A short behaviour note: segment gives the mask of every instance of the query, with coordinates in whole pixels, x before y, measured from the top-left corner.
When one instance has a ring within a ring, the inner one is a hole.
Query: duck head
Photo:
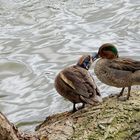
[[[116,47],[112,44],[110,43],[105,43],[107,44],[103,44],[99,49],[98,53],[94,53],[92,56],[93,61],[94,60],[100,57],[103,58],[109,59],[113,59],[118,58],[118,51]]]
[[[87,70],[90,68],[93,61],[92,60],[92,56],[90,55],[84,55],[81,57],[80,58],[77,64],[77,65]]]

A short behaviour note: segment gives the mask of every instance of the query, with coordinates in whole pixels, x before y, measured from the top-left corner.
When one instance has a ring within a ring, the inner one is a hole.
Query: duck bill
[[[95,51],[92,55],[92,60],[94,61],[99,58],[99,57],[98,53],[95,53]]]

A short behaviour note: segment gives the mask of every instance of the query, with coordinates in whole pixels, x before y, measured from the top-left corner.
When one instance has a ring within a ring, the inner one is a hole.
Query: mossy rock
[[[43,134],[47,135],[49,139],[50,140],[59,140],[57,139],[64,140],[139,140],[140,138],[140,92],[133,92],[131,95],[130,100],[124,101],[120,101],[115,97],[105,99],[105,100],[101,105],[95,106],[88,106],[84,109],[78,111],[72,114],[73,113],[68,112],[57,114],[49,117],[37,128],[37,132],[40,137]]]

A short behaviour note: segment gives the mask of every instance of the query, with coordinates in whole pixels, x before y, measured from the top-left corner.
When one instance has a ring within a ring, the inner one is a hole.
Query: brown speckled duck
[[[58,93],[73,103],[73,112],[75,112],[77,110],[75,104],[79,103],[83,103],[83,104],[81,108],[83,108],[87,102],[87,104],[92,104],[92,105],[96,102],[101,102],[102,100],[100,93],[95,83],[93,78],[88,71],[92,63],[92,56],[88,55],[83,55],[79,60],[77,64],[66,68],[63,70],[56,76],[55,81],[55,87]]]
[[[131,59],[126,58],[122,58],[118,56],[118,52],[116,47],[112,44],[108,43],[104,44],[99,48],[98,54],[93,56],[93,59],[100,57],[98,61],[96,62],[94,71],[99,80],[104,83],[108,85],[120,88],[123,88],[118,96],[118,97],[122,96],[124,91],[125,87],[128,87],[128,92],[127,97],[124,97],[123,100],[125,100],[129,99],[130,95],[131,86],[136,85],[140,85],[140,61],[136,61]]]

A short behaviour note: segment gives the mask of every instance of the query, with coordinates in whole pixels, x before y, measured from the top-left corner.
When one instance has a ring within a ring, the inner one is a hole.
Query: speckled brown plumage
[[[82,56],[79,60],[77,64],[66,68],[59,73],[56,77],[55,82],[55,87],[58,93],[70,101],[74,104],[73,109],[74,112],[76,110],[75,105],[77,103],[83,103],[83,108],[85,104],[85,103],[92,104],[99,101],[97,100],[100,98],[99,102],[100,100],[101,102],[101,95],[95,83],[93,78],[88,71],[89,68],[92,62],[92,59],[90,55],[85,55],[87,56]]]
[[[128,87],[128,94],[126,99],[129,99],[131,87],[133,85],[140,85],[140,61],[136,61],[131,59],[118,57],[118,52],[114,45],[108,43],[103,45],[102,45],[99,50],[98,54],[100,58],[97,61],[95,65],[94,71],[100,81],[108,85],[116,87],[122,88],[122,90],[119,95],[118,97],[122,96],[123,92],[125,87]]]

